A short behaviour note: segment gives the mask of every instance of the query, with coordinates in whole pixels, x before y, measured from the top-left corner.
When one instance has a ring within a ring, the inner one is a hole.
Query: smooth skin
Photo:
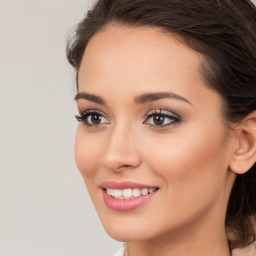
[[[240,136],[242,129],[230,130],[227,126],[221,111],[222,106],[221,97],[214,91],[205,86],[199,69],[204,57],[176,39],[172,34],[164,33],[156,28],[147,27],[137,28],[112,24],[92,37],[86,48],[78,74],[78,88],[77,105],[83,120],[78,126],[75,147],[75,156],[77,165],[84,179],[90,195],[103,225],[108,234],[116,240],[128,242],[129,256],[171,256],[222,256],[230,255],[225,230],[225,217],[228,199],[237,171],[245,172],[251,167],[245,167],[248,162],[241,164],[242,145],[248,150],[247,137]],[[109,209],[104,203],[100,184],[106,181],[130,181],[158,187],[158,191],[148,202],[136,209],[129,211],[117,211]],[[254,151],[254,144],[250,144],[249,149]],[[229,170],[232,164],[235,171]],[[241,157],[236,159],[236,154]]]

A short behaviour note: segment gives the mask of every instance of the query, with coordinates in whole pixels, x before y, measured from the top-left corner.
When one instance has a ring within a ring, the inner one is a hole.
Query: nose
[[[130,128],[120,125],[115,127],[109,132],[108,137],[106,144],[105,150],[102,157],[102,165],[106,168],[110,170],[115,172],[119,172],[125,170],[134,169],[139,166],[141,161],[139,153],[137,150],[136,136],[134,131]]]

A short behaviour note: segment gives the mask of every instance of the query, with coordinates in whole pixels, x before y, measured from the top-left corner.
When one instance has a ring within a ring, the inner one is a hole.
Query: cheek
[[[194,199],[203,204],[217,199],[219,193],[225,192],[224,191],[228,165],[228,162],[225,156],[224,143],[225,140],[223,132],[216,131],[215,127],[213,130],[205,129],[195,129],[197,128],[185,132],[174,133],[169,135],[150,139],[148,146],[144,144],[144,149],[152,149],[144,152],[151,169],[164,181],[164,187],[168,190],[166,194],[166,200],[170,200],[182,206],[194,203]]]
[[[96,208],[100,205],[101,199],[101,194],[94,184],[97,184],[96,179],[99,168],[100,161],[99,160],[102,153],[102,139],[99,138],[99,136],[95,136],[92,134],[85,133],[83,125],[79,124],[75,140],[75,159],[77,167],[81,174],[83,178],[90,196],[93,203]]]
[[[99,163],[100,155],[102,154],[101,150],[102,146],[101,147],[99,143],[101,143],[99,136],[95,136],[88,134],[84,132],[84,128],[82,124],[79,124],[75,140],[75,158],[76,164],[81,174],[83,175],[84,179],[89,178],[94,176],[97,170],[97,167]]]

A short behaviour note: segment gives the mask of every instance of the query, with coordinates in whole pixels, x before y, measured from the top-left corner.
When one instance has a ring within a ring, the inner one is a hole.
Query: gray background
[[[65,59],[65,45],[67,31],[82,18],[86,9],[90,6],[92,1],[75,0],[0,0],[0,256],[103,256],[112,255],[121,245],[109,238],[103,230],[88,196],[83,180],[75,165],[73,154],[73,147],[76,124],[73,113],[73,99],[75,91],[73,80],[73,71]]]
[[[65,43],[67,31],[82,18],[86,9],[92,5],[93,0],[0,0],[0,256],[105,256],[110,255],[121,245],[108,237],[103,230],[88,196],[82,179],[76,168],[73,155],[73,147],[76,124],[74,117],[73,97],[75,92],[73,71],[65,59]]]

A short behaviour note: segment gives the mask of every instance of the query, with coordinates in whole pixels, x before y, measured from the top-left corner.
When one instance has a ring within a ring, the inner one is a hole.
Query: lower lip
[[[148,201],[154,196],[157,191],[154,192],[150,194],[144,195],[146,196],[141,196],[128,199],[117,199],[107,194],[107,193],[104,189],[103,191],[103,198],[105,203],[107,207],[113,210],[120,211],[129,211],[137,208],[141,206]]]

